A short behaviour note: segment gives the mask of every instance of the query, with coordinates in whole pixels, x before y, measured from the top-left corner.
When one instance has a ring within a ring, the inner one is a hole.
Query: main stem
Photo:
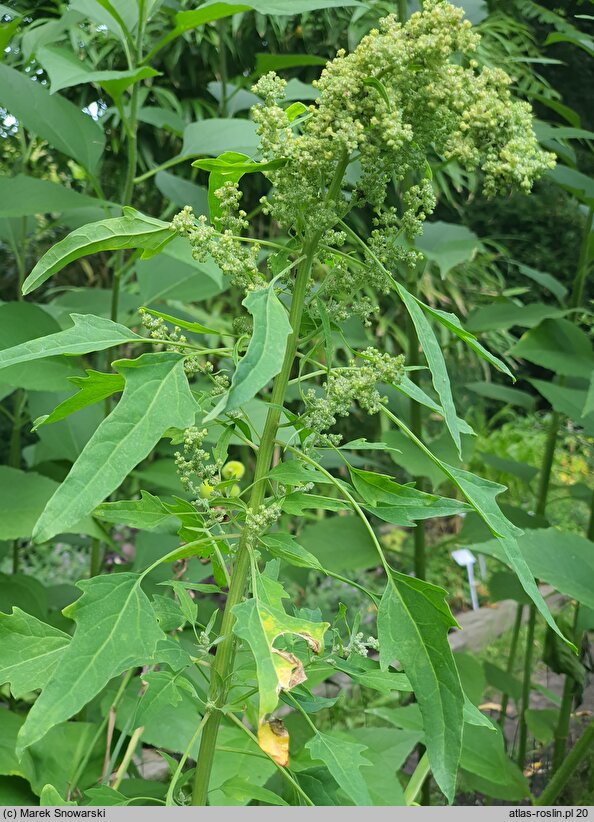
[[[215,753],[216,741],[222,715],[220,709],[225,705],[229,678],[233,667],[235,640],[232,631],[234,620],[233,608],[240,603],[245,591],[250,563],[250,556],[247,544],[247,533],[244,529],[239,545],[221,625],[222,642],[218,645],[212,668],[209,695],[210,713],[203,731],[196,766],[196,771],[192,801],[192,805],[206,805],[210,777]],[[275,441],[279,425],[281,412],[298,344],[298,337],[311,268],[320,234],[316,234],[304,246],[304,258],[298,268],[289,317],[291,330],[281,370],[275,380],[268,412],[258,451],[252,491],[248,507],[256,512],[264,500],[266,485],[265,478],[270,471]]]
[[[420,519],[413,530],[414,550],[414,573],[415,577],[422,580],[426,579],[426,546],[424,522]],[[420,365],[419,344],[412,317],[408,316],[407,323],[408,359],[411,366]],[[412,397],[410,403],[410,415],[411,429],[418,438],[422,438],[422,406]],[[426,776],[421,786],[421,804],[428,807],[431,803],[431,785],[429,771]],[[419,765],[423,760],[426,750],[422,742],[418,747]],[[419,384],[419,372],[414,370],[410,372],[412,381],[417,385]],[[415,484],[420,491],[425,490],[423,481],[420,477]]]

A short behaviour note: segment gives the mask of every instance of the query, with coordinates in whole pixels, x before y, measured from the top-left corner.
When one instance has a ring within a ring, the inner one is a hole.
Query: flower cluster
[[[371,635],[364,639],[364,632],[358,632],[352,635],[348,644],[343,646],[341,641],[335,641],[332,648],[332,653],[338,656],[343,656],[348,657],[353,654],[358,655],[363,657],[367,657],[370,649],[377,651],[379,650],[379,640]],[[333,660],[329,659],[326,661],[332,664]]]
[[[217,231],[214,226],[208,225],[206,217],[200,215],[196,221],[190,206],[185,206],[183,210],[174,217],[171,225],[173,230],[188,238],[191,244],[193,257],[197,260],[203,262],[210,256],[230,279],[233,284],[245,290],[251,290],[259,284],[263,284],[263,278],[257,267],[257,259],[260,247],[257,243],[246,245],[240,238],[240,234],[248,225],[245,212],[238,208],[241,195],[236,185],[229,182],[215,192],[223,209],[223,215],[220,220],[221,232]]]
[[[289,114],[280,107],[285,82],[272,74],[261,79],[255,89],[266,98],[263,106],[255,109],[264,157],[287,157],[288,165],[268,173],[276,189],[266,205],[279,222],[305,232],[319,227],[325,216],[318,212],[321,185],[328,185],[343,156],[356,154],[362,171],[353,196],[380,209],[385,199],[387,182],[424,169],[427,156],[436,153],[447,160],[458,160],[466,169],[482,171],[484,190],[490,194],[514,185],[528,191],[534,179],[553,163],[552,156],[541,151],[532,130],[530,106],[511,97],[508,77],[503,71],[486,68],[479,72],[477,61],[469,59],[480,41],[461,9],[441,0],[427,0],[423,12],[415,14],[402,26],[393,15],[382,20],[380,29],[371,31],[350,55],[342,51],[326,67],[316,85],[321,95],[303,119],[301,133],[293,129]],[[334,204],[339,215],[345,203]],[[405,213],[416,207],[404,203]]]
[[[365,320],[377,309],[373,298],[359,293],[368,289],[387,291],[386,273],[403,264],[413,266],[420,256],[408,245],[436,205],[427,161],[432,158],[459,163],[466,171],[479,172],[487,195],[517,187],[528,192],[534,180],[555,162],[553,156],[541,150],[532,129],[530,105],[513,99],[505,71],[480,67],[473,58],[479,39],[461,9],[443,0],[426,0],[423,10],[401,25],[393,15],[386,18],[349,55],[342,50],[328,63],[316,85],[320,97],[307,108],[283,107],[286,82],[273,72],[262,77],[254,88],[264,101],[253,109],[263,162],[277,161],[262,170],[272,183],[271,193],[262,199],[263,210],[298,240],[318,238],[317,259],[328,272],[324,288],[330,317],[340,322],[355,314]],[[240,235],[247,227],[246,213],[239,208],[241,195],[236,184],[227,182],[217,192],[221,214],[210,227],[204,217],[195,221],[188,207],[173,220],[173,227],[190,239],[198,260],[210,254],[234,283],[247,290],[259,287],[263,275],[258,269],[259,244]],[[369,243],[376,260],[354,270],[346,255],[337,253],[345,238],[335,227],[349,210],[369,203],[375,210],[374,226]],[[386,207],[388,184],[397,183],[400,197],[398,208]]]
[[[319,398],[312,388],[306,395],[305,399],[307,408],[304,418],[304,424],[318,436],[314,440],[323,440],[337,445],[341,440],[340,435],[322,435],[336,424],[338,417],[345,417],[349,415],[354,401],[369,414],[378,413],[386,399],[382,397],[377,389],[377,383],[397,384],[401,381],[404,371],[404,360],[402,356],[394,357],[370,347],[359,355],[367,363],[357,368],[353,360],[348,367],[333,369],[324,385],[325,396]]]
[[[251,548],[255,547],[259,536],[263,534],[278,520],[282,513],[282,509],[279,503],[274,502],[267,505],[261,505],[257,511],[248,510],[245,522],[245,528],[246,544]]]
[[[202,488],[205,483],[209,485],[218,474],[220,468],[211,461],[211,455],[201,447],[207,434],[207,429],[200,430],[194,426],[184,430],[183,443],[183,452],[176,452],[175,457],[176,468],[182,484],[197,500],[202,500],[202,506],[204,498]]]
[[[188,346],[187,337],[181,333],[181,328],[174,326],[172,331],[165,321],[160,317],[153,316],[141,307],[139,312],[143,326],[148,330],[151,339],[162,341],[156,346],[157,350],[164,343],[174,343],[174,346],[168,346],[169,350],[177,350],[181,353],[188,354],[191,350]],[[195,355],[189,354],[184,361],[184,370],[188,376],[201,372],[210,375],[214,369],[211,363]],[[215,383],[218,378],[214,377]]]

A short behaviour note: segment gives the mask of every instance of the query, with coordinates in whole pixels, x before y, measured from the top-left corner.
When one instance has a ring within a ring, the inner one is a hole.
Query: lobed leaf
[[[253,597],[234,607],[233,611],[235,618],[233,632],[248,643],[255,660],[258,676],[259,704],[258,714],[260,726],[277,705],[281,689],[288,690],[304,681],[306,677],[301,660],[293,653],[277,649],[274,644],[277,639],[286,635],[303,638],[316,655],[322,651],[328,623],[311,621],[287,615],[281,601],[288,596],[280,584],[263,574],[257,574],[253,581]]]
[[[101,691],[110,680],[127,669],[151,663],[158,643],[165,638],[148,599],[140,587],[140,576],[129,573],[98,576],[76,584],[84,593],[77,601],[64,610],[64,614],[76,622],[76,628],[73,638],[61,656],[54,672],[31,709],[19,734],[17,751],[22,751],[46,735],[51,728],[73,716]]]
[[[358,806],[367,806],[372,804],[368,789],[360,770],[364,766],[371,766],[371,762],[361,754],[367,750],[367,746],[345,740],[343,737],[338,737],[318,731],[305,745],[314,759],[322,761],[326,766],[335,780],[350,799]]]
[[[0,684],[8,683],[14,699],[19,699],[30,692],[45,687],[70,641],[70,636],[62,631],[47,624],[14,606],[11,615],[0,613]]]
[[[378,635],[380,646],[380,665],[385,671],[394,659],[398,659],[410,681],[422,714],[425,729],[427,750],[434,778],[450,803],[454,800],[456,776],[462,743],[464,697],[457,669],[447,637],[449,629],[458,625],[445,601],[446,591],[429,583],[392,571],[380,604],[378,615]]]
[[[142,341],[143,339],[126,327],[105,318],[90,315],[72,314],[73,326],[62,331],[29,340],[11,348],[0,351],[0,369],[21,363],[62,354],[84,354],[102,350],[128,342]]]
[[[281,369],[291,328],[286,310],[276,295],[273,284],[265,288],[251,292],[244,298],[243,303],[253,317],[253,332],[246,352],[240,361],[233,375],[230,388],[213,410],[205,417],[204,422],[210,422],[225,412],[235,410],[251,399],[277,375]]]
[[[130,471],[149,454],[168,428],[186,428],[193,424],[197,407],[186,378],[183,365],[183,355],[172,353],[153,353],[143,355],[134,360],[121,360],[113,364],[117,371],[123,374],[125,386],[121,400],[109,416],[104,419],[83,449],[68,475],[50,500],[35,528],[34,539],[37,543],[46,541],[89,513],[121,484]]]

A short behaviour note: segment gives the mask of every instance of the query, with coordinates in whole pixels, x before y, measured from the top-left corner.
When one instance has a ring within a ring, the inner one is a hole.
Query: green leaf
[[[588,378],[594,368],[594,354],[589,336],[570,321],[561,319],[549,319],[524,334],[510,350],[512,356],[522,358],[555,372],[559,375]]]
[[[559,280],[549,273],[540,271],[524,264],[517,262],[515,264],[521,274],[529,278],[545,288],[558,299],[559,302],[562,302],[567,294],[568,290],[566,286],[562,284]],[[555,129],[558,131],[562,129]]]
[[[588,393],[582,389],[571,388],[567,386],[535,379],[528,380],[550,404],[554,410],[566,416],[583,428],[585,433],[589,435],[594,435],[594,411],[590,411],[586,416],[582,415],[588,400]]]
[[[445,413],[442,407],[437,403],[408,377],[404,375],[400,382],[391,386],[400,393],[413,399],[417,402],[443,417]],[[458,418],[458,427],[461,433],[470,434],[474,434],[473,430],[463,418]]]
[[[126,670],[151,663],[158,642],[166,637],[159,627],[149,601],[140,587],[140,578],[135,574],[119,573],[99,576],[76,584],[84,593],[75,603],[64,610],[64,614],[76,622],[76,629],[73,637],[60,659],[56,669],[33,706],[19,734],[18,749],[23,750],[44,737],[51,728],[73,716],[101,691],[111,679]]]
[[[181,208],[187,205],[191,206],[195,215],[198,216],[203,215],[209,217],[208,198],[208,192],[204,187],[171,173],[161,170],[155,176],[155,183],[160,192],[172,203]]]
[[[253,581],[253,597],[232,608],[235,618],[233,632],[247,642],[255,659],[258,675],[259,703],[259,724],[276,709],[281,689],[288,690],[306,679],[302,661],[294,654],[279,650],[273,645],[277,639],[289,635],[303,639],[314,653],[318,654],[323,650],[325,633],[329,623],[316,622],[287,615],[281,601],[288,596],[280,584],[263,574],[258,574]]]
[[[210,258],[205,263],[200,263],[193,259],[191,249],[188,242],[181,238],[176,238],[166,246],[163,252],[149,259],[138,261],[135,268],[140,290],[141,301],[146,305],[167,300],[178,300],[182,302],[196,302],[218,294],[224,290],[223,275],[220,269]]]
[[[494,330],[507,329],[517,326],[531,328],[538,325],[542,321],[549,318],[561,318],[567,313],[566,309],[540,303],[534,303],[523,305],[510,301],[505,302],[496,302],[473,310],[468,317],[467,323],[468,327],[472,332],[481,333]]]
[[[143,674],[142,681],[144,687],[135,718],[136,724],[145,726],[156,723],[163,714],[165,706],[175,706],[181,703],[183,696],[189,695],[192,699],[196,699],[196,693],[192,684],[183,677],[163,670],[153,671]]]
[[[565,595],[578,601],[587,607],[594,608],[594,587],[591,582],[594,577],[594,554],[591,541],[580,535],[551,528],[528,530],[517,539],[523,559],[535,577],[552,586]],[[510,560],[498,542],[491,540],[474,546],[476,550],[493,556],[510,566]]]
[[[473,382],[466,384],[466,387],[480,396],[520,407],[528,411],[534,410],[535,404],[535,398],[530,394],[518,389],[489,382]]]
[[[0,304],[0,358],[4,349],[14,348],[17,344],[27,342],[33,338],[43,337],[60,331],[60,325],[41,307],[31,303],[20,301]],[[6,386],[25,388],[31,391],[57,391],[67,387],[67,378],[77,372],[75,362],[62,358],[48,358],[42,362],[19,363],[13,366],[0,369],[0,391]]]
[[[352,656],[347,663],[340,659],[334,661],[333,667],[346,674],[357,683],[385,694],[389,694],[394,691],[409,692],[413,690],[409,679],[405,674],[391,670],[382,670],[376,662],[366,659],[360,663],[366,667],[356,667]]]
[[[362,755],[368,746],[347,741],[344,738],[324,733],[318,732],[304,745],[314,759],[324,763],[335,780],[350,799],[358,806],[367,806],[372,804],[368,789],[360,770],[362,766],[371,766],[371,762]]]
[[[41,426],[56,422],[65,418],[79,410],[101,401],[124,389],[124,380],[119,374],[105,373],[90,370],[86,370],[87,377],[70,377],[69,381],[80,388],[78,393],[59,404],[50,414],[37,419],[32,430],[35,430]]]
[[[218,157],[222,152],[238,152],[249,156],[255,153],[259,145],[259,140],[254,122],[244,119],[209,118],[187,125],[184,131],[182,151],[179,157],[204,156]]]
[[[484,248],[476,234],[464,225],[436,221],[425,223],[422,233],[415,240],[415,246],[427,259],[436,263],[442,278],[446,277],[450,270],[463,263],[471,261]]]
[[[287,806],[288,804],[279,795],[268,789],[257,785],[253,785],[250,781],[239,776],[235,776],[225,781],[219,788],[225,796],[238,801],[243,805],[248,804],[251,800],[255,800],[260,804],[278,806]]]
[[[509,694],[516,703],[519,704],[522,696],[522,682],[508,672],[485,660],[484,665],[485,675],[490,686],[500,691],[500,692]]]
[[[233,375],[230,388],[218,404],[204,419],[205,423],[212,421],[224,412],[235,410],[251,399],[280,372],[284,358],[287,342],[291,329],[286,310],[276,295],[273,285],[250,292],[242,302],[253,317],[253,332],[246,352],[240,361]]]
[[[423,717],[428,755],[435,780],[449,801],[453,802],[462,738],[464,697],[458,673],[447,638],[449,629],[458,625],[445,601],[446,591],[429,583],[392,571],[380,604],[378,615],[378,632],[381,667],[385,670],[394,659],[398,659],[411,683]]]
[[[34,577],[18,573],[9,575],[0,573],[0,610],[7,613],[14,607],[18,607],[29,614],[43,620],[47,619],[49,606],[47,589]]]
[[[15,699],[19,699],[31,692],[45,687],[70,641],[70,636],[15,607],[10,615],[0,612],[0,684],[8,683]]]
[[[504,491],[505,487],[456,468],[444,465],[448,474],[498,539],[511,566],[517,575],[524,589],[551,628],[563,639],[564,638],[550,612],[538,588],[528,565],[518,545],[518,538],[523,533],[504,516],[496,502],[497,495]]]
[[[371,768],[366,767],[361,770],[374,806],[406,806],[406,801],[399,777],[399,773],[422,736],[418,731],[404,731],[396,732],[390,727],[363,727],[350,729],[344,736],[348,741],[364,744],[368,747],[363,756],[372,764]]]
[[[546,745],[550,744],[555,737],[559,718],[559,711],[555,709],[526,709],[524,713],[525,720],[529,730],[536,740]]]
[[[63,797],[60,794],[53,785],[46,784],[42,789],[40,796],[40,800],[39,805],[43,807],[77,806],[77,802],[73,801],[68,801]]]
[[[527,484],[531,482],[538,473],[538,469],[526,463],[516,461],[502,458],[495,454],[483,452],[480,455],[485,464],[501,472],[517,477]]]
[[[33,82],[31,76],[20,72],[6,65],[0,64],[0,105],[16,118],[25,128],[48,142],[55,148],[78,162],[91,172],[96,172],[104,150],[105,138],[100,126],[84,113],[73,103],[59,95],[51,96],[48,90],[38,82]]]
[[[325,66],[327,60],[316,55],[308,54],[285,54],[257,53],[255,73],[259,75],[265,74],[271,71],[276,71],[303,66]]]
[[[173,239],[175,235],[171,229],[170,224],[142,214],[126,207],[124,216],[91,223],[75,230],[45,253],[37,263],[23,284],[23,295],[29,294],[53,275],[73,261],[97,252],[140,248],[147,252],[155,252]]]
[[[291,16],[306,12],[329,8],[339,8],[357,6],[363,5],[357,0],[249,0],[249,6],[262,14],[271,15],[287,15]]]
[[[408,485],[401,485],[388,476],[358,469],[349,466],[349,470],[354,487],[363,499],[372,507],[367,510],[387,522],[410,527],[415,521],[438,516],[449,516],[461,513],[471,509],[465,503],[426,493]]]
[[[0,351],[0,369],[21,363],[62,354],[84,354],[143,339],[124,326],[106,319],[89,315],[71,314],[74,325],[63,331],[26,341],[13,347]]]
[[[103,201],[80,193],[72,189],[47,180],[30,177],[24,174],[19,174],[12,177],[8,176],[0,176],[0,217],[20,217],[48,213],[57,213],[101,206]]]
[[[219,331],[208,327],[196,322],[185,321],[167,314],[151,309],[142,307],[142,310],[152,315],[163,319],[169,323],[194,333],[201,334],[206,334],[225,335],[225,332]]]
[[[316,556],[324,568],[339,573],[377,567],[378,563],[377,552],[371,539],[360,518],[350,513],[339,517],[326,518],[305,526],[299,535],[299,541],[308,551]]]
[[[582,202],[590,207],[594,207],[594,182],[591,177],[565,165],[558,164],[555,168],[547,172],[547,176],[569,191]]]
[[[441,401],[444,411],[444,418],[448,429],[459,452],[461,452],[461,441],[457,415],[452,394],[447,368],[441,347],[417,300],[408,291],[398,284],[396,284],[398,292],[405,305],[413,323],[420,343],[430,368],[433,385]]]
[[[35,806],[39,799],[33,794],[27,781],[16,777],[0,777],[0,803],[4,806]]]
[[[294,516],[302,516],[304,511],[312,509],[317,509],[335,511],[344,511],[351,510],[351,504],[345,500],[318,495],[300,492],[296,492],[288,495],[283,499],[282,504],[283,511]]]
[[[462,753],[460,760],[460,768],[468,775],[472,776],[471,784],[478,790],[490,796],[512,800],[520,800],[529,796],[528,783],[518,767],[508,757],[505,751],[502,734],[499,728],[487,728],[465,724],[464,729]]]
[[[36,58],[44,67],[50,79],[52,95],[59,91],[79,84],[94,83],[104,89],[113,99],[119,99],[129,86],[149,77],[159,76],[160,72],[148,66],[134,69],[118,71],[96,71],[91,65],[84,63],[70,51],[58,46],[45,46],[37,49]]]
[[[73,11],[76,11],[104,27],[109,32],[113,32],[123,43],[131,44],[131,32],[136,26],[138,22],[138,3],[116,3],[116,8],[110,0],[72,0],[70,7]]]
[[[33,539],[37,542],[44,542],[59,533],[93,509],[118,487],[132,469],[147,456],[168,428],[186,428],[193,424],[197,405],[189,388],[184,371],[184,356],[173,353],[154,353],[144,355],[134,360],[121,360],[113,365],[124,376],[125,386],[122,398],[110,415],[102,422],[85,446],[67,477],[51,499],[36,526]]]
[[[59,485],[55,480],[32,471],[25,472],[5,465],[0,465],[0,539],[9,540],[32,537],[35,525],[48,502]],[[89,518],[80,518],[68,527],[65,533],[89,534],[95,537],[103,536],[100,528]]]
[[[141,498],[137,500],[122,500],[115,502],[103,503],[96,508],[93,513],[98,518],[112,523],[123,524],[133,528],[152,530],[172,520],[174,515],[165,507],[159,498],[141,489]]]
[[[473,351],[500,371],[514,379],[513,375],[505,363],[485,349],[478,341],[475,335],[463,328],[458,318],[454,314],[440,310],[416,300],[429,315],[468,345]]]
[[[192,166],[209,172],[208,193],[208,202],[211,221],[218,229],[220,225],[220,219],[223,213],[220,201],[215,192],[220,189],[228,182],[234,184],[238,183],[246,173],[261,172],[278,168],[286,164],[287,160],[281,159],[258,163],[250,160],[248,156],[237,152],[229,151],[219,155],[216,159],[201,159],[194,162]]]
[[[284,485],[292,486],[299,485],[303,485],[311,482],[320,483],[332,483],[326,476],[319,471],[311,468],[297,459],[292,459],[287,461],[281,462],[272,468],[268,475],[269,478]]]
[[[281,533],[273,533],[260,537],[261,541],[267,550],[272,556],[283,560],[294,566],[306,568],[312,568],[319,571],[324,570],[318,559],[312,554],[300,545],[292,535]]]

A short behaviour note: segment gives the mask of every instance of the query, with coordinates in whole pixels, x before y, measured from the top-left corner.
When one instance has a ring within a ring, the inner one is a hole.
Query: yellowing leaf
[[[287,595],[279,583],[264,575],[256,575],[253,584],[253,597],[234,607],[235,622],[234,632],[248,643],[255,659],[258,674],[259,694],[259,725],[277,707],[280,690],[288,690],[305,681],[306,676],[302,662],[294,653],[274,647],[275,642],[282,636],[291,635],[303,638],[315,655],[323,649],[323,637],[329,625],[289,616],[283,608],[282,601]]]
[[[270,756],[279,765],[283,767],[287,766],[289,762],[289,734],[281,720],[276,719],[272,719],[261,724],[258,729],[258,742],[261,749]]]

